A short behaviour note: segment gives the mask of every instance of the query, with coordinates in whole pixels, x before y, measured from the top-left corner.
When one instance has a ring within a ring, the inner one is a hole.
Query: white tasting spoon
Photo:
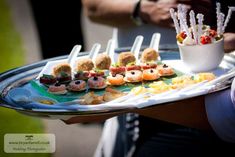
[[[93,63],[95,60],[95,59],[97,56],[100,50],[101,46],[99,43],[95,43],[92,47],[92,48],[88,56],[91,60],[92,58]]]
[[[52,70],[54,66],[59,64],[67,62],[71,67],[75,67],[74,66],[78,53],[81,51],[81,45],[75,45],[71,51],[67,59],[57,60],[47,62],[47,63],[44,67],[39,74],[36,79],[38,79],[44,74],[46,74],[51,75],[51,74],[53,70]],[[75,68],[71,68],[73,69]]]
[[[154,33],[152,36],[151,41],[149,47],[150,48],[152,48],[159,53],[159,47],[161,35],[160,33]],[[160,56],[159,55],[158,60],[161,60]]]
[[[114,57],[115,53],[114,55],[115,47],[115,43],[114,39],[110,39],[107,44],[106,51],[105,52],[111,59],[111,63],[115,63]]]
[[[131,52],[134,53],[135,59],[136,57],[136,61],[138,64],[139,60],[139,55],[141,47],[144,37],[140,35],[138,35],[135,39],[134,43],[131,49]]]
[[[76,58],[81,50],[81,45],[75,45],[70,53],[68,57],[67,62],[72,68],[74,64],[74,63],[76,59]]]

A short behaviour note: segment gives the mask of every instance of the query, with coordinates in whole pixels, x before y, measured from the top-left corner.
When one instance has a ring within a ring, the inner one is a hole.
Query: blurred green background
[[[5,71],[25,64],[25,54],[21,40],[20,36],[16,30],[12,21],[10,11],[5,0],[0,0],[0,59],[1,57],[0,66],[0,73]],[[52,155],[48,154],[8,154],[4,152],[4,135],[7,133],[44,133],[44,127],[42,121],[39,119],[26,116],[22,115],[12,110],[1,108],[0,109],[0,157],[48,157]]]

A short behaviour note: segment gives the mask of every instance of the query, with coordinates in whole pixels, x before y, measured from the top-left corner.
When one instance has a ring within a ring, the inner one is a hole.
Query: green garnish
[[[202,30],[206,30],[207,28],[207,26],[205,25],[203,25]]]
[[[97,72],[102,72],[102,70],[98,68],[95,68],[94,71]]]
[[[153,60],[151,61],[146,62],[146,65],[155,65],[157,63]]]
[[[68,74],[62,71],[63,72],[60,72],[61,77],[67,77],[68,75]]]
[[[136,64],[135,62],[131,62],[126,65],[128,66],[132,66]]]
[[[51,79],[55,77],[53,75],[43,74],[43,76],[41,77]]]
[[[84,72],[80,70],[78,71],[77,72],[77,73],[82,74]]]
[[[118,67],[121,66],[117,63],[115,63],[110,66],[114,67]]]
[[[216,42],[217,41],[223,38],[223,35],[219,35],[215,37]]]

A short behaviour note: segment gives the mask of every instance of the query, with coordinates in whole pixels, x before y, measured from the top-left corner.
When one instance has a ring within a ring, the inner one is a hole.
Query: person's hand
[[[102,122],[110,118],[123,114],[130,112],[132,110],[122,110],[120,111],[115,111],[103,113],[92,114],[82,115],[75,116],[65,120],[61,120],[65,123],[68,124],[85,123],[90,122],[88,123],[93,122]]]
[[[230,52],[234,50],[235,50],[235,33],[224,33],[224,46],[225,52]]]
[[[169,27],[173,27],[173,22],[172,20],[169,12],[170,8],[175,8],[173,9],[177,10],[177,6],[178,4],[182,4],[185,5],[188,10],[194,9],[193,10],[197,13],[199,12],[204,14],[205,15],[209,14],[211,6],[212,6],[211,2],[208,0],[200,0],[196,1],[190,0],[159,0],[155,2],[156,1],[147,1],[143,0],[141,3],[140,13],[140,17],[147,23],[163,26]]]

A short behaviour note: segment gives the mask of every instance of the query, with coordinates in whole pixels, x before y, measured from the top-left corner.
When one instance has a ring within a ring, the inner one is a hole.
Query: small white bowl
[[[224,56],[224,40],[222,39],[212,44],[198,45],[194,45],[188,46],[177,43],[179,48],[181,60],[183,61],[184,65],[188,67],[192,72],[203,72],[210,71],[218,67],[222,60]]]

